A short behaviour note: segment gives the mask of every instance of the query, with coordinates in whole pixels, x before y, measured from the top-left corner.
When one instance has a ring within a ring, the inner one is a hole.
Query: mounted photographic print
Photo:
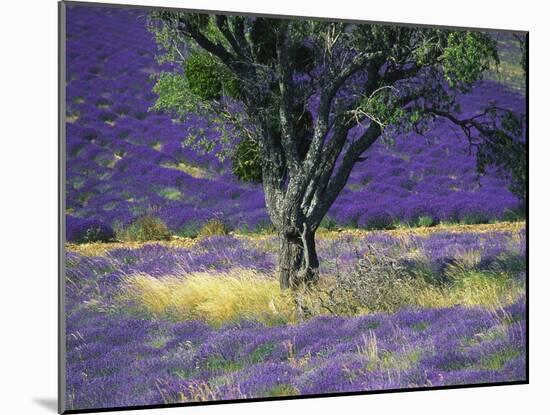
[[[60,412],[78,412],[401,391],[527,383],[527,217],[528,193],[527,32],[261,15],[74,2],[60,2]]]

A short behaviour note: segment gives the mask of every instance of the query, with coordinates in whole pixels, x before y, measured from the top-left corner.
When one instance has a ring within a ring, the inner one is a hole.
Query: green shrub
[[[151,215],[145,215],[137,218],[127,227],[118,232],[117,233],[117,238],[126,241],[135,241],[142,242],[156,240],[169,240],[171,237],[171,232],[163,221]]]
[[[490,221],[489,217],[486,214],[482,213],[471,213],[473,214],[468,214],[464,215],[460,221],[460,223],[468,225],[485,224],[489,223]]]
[[[200,232],[201,226],[200,224],[194,221],[189,221],[191,222],[188,222],[181,228],[177,231],[177,235],[182,237],[191,238],[196,238]]]
[[[505,210],[503,219],[506,221],[514,222],[521,221],[525,220],[526,216],[526,211],[525,206],[520,206],[519,208],[515,209],[507,209]]]
[[[434,220],[431,216],[421,216],[417,219],[416,224],[419,227],[430,227],[435,225],[436,223]]]
[[[230,230],[228,225],[223,221],[219,219],[212,219],[205,223],[203,227],[199,230],[198,236],[204,237],[224,235],[228,234]]]
[[[368,230],[372,230],[391,229],[395,228],[396,223],[394,219],[390,214],[384,213],[379,213],[365,218],[361,218],[360,224],[358,220],[354,227],[358,226]]]
[[[319,227],[324,229],[331,230],[337,229],[338,227],[337,221],[327,215],[325,215],[321,221]]]

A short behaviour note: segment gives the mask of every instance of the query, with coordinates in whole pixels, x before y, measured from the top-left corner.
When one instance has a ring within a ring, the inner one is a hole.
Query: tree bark
[[[306,223],[302,223],[301,232],[294,230],[289,230],[280,232],[279,267],[279,277],[281,289],[291,289],[295,290],[301,287],[305,287],[310,286],[318,280],[319,272],[319,263],[316,251],[315,240],[315,231],[307,227]],[[294,229],[301,229],[298,226]]]

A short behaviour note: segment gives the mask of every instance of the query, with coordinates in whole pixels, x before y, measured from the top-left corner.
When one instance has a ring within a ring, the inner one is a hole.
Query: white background
[[[0,349],[1,413],[52,414],[56,405],[57,363],[57,252],[57,5],[55,0],[9,0],[2,2],[0,83],[1,128],[0,133]],[[545,271],[546,237],[548,229],[547,180],[548,135],[546,125],[548,121],[549,32],[548,13],[542,1],[468,0],[441,1],[405,0],[374,1],[344,0],[323,3],[312,0],[281,0],[266,2],[247,0],[134,0],[138,4],[372,20],[530,30],[530,174],[530,238],[531,384],[527,386],[512,386],[320,399],[157,410],[148,412],[152,414],[235,414],[316,413],[320,414],[347,413],[466,414],[492,413],[499,414],[542,413],[550,395],[548,303],[550,275]]]

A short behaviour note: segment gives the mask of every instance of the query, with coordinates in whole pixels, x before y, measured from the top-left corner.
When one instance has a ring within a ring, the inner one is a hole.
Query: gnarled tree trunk
[[[290,288],[294,290],[301,287],[306,287],[313,284],[317,281],[319,274],[319,263],[316,251],[315,242],[315,231],[310,229],[304,224],[301,225],[302,231],[298,232],[294,230],[280,232],[279,265],[279,277],[281,289],[286,289]]]

